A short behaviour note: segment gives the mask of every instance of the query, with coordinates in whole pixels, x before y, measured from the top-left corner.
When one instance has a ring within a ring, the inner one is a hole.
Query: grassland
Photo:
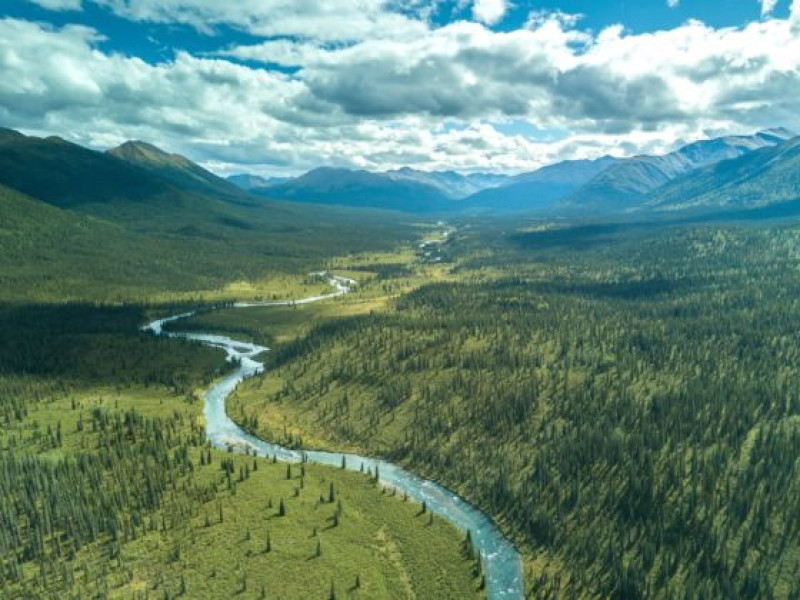
[[[111,559],[111,540],[103,538],[81,549],[53,575],[40,582],[38,566],[25,563],[22,583],[5,583],[5,593],[13,597],[49,592],[84,597],[89,592],[109,597],[128,598],[153,594],[199,598],[217,598],[232,594],[258,598],[264,589],[268,598],[327,598],[333,582],[339,598],[457,598],[479,597],[470,562],[461,553],[462,534],[446,523],[420,515],[419,507],[383,491],[364,475],[313,465],[295,465],[288,480],[286,465],[268,459],[232,455],[200,445],[190,448],[188,460],[195,466],[176,482],[176,490],[153,515],[155,531],[147,524],[135,539],[124,541]],[[110,388],[76,389],[42,400],[30,409],[25,419],[3,429],[0,445],[6,453],[13,438],[16,452],[27,451],[55,460],[97,450],[99,431],[91,431],[87,415],[98,410],[122,414],[134,410],[144,418],[178,422],[176,437],[203,425],[199,403],[176,397],[164,388]],[[193,502],[180,492],[189,485],[194,489],[215,489],[203,502]],[[47,430],[64,432],[57,448],[48,448]],[[232,484],[219,465],[231,460]],[[71,586],[60,575],[69,568]],[[287,512],[283,518],[277,514],[282,501]],[[329,502],[331,485],[335,494],[335,502]],[[200,456],[212,456],[208,466]],[[246,468],[248,473],[240,482],[239,475]],[[361,587],[354,588],[357,576]]]
[[[223,309],[198,315],[167,326],[167,330],[200,331],[234,334],[244,339],[268,346],[295,340],[316,327],[343,318],[391,311],[393,300],[426,284],[454,280],[447,263],[426,261],[419,244],[402,244],[392,251],[380,251],[364,252],[330,258],[322,264],[331,273],[357,281],[350,294],[322,302],[285,306],[250,307],[243,309]],[[297,299],[331,292],[330,286],[317,278],[307,277],[301,282],[314,287],[286,286],[290,298]],[[441,235],[441,228],[435,228],[427,235],[433,238]]]

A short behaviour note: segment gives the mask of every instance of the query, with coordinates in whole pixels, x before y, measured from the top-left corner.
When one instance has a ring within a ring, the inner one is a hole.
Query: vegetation
[[[0,131],[0,321],[0,566],[0,596],[9,598],[218,597],[234,594],[255,598],[479,598],[482,594],[471,560],[461,552],[463,534],[448,524],[418,517],[419,509],[362,475],[305,464],[289,473],[269,457],[238,456],[207,447],[199,391],[229,368],[221,352],[179,339],[158,339],[138,328],[154,316],[236,300],[277,300],[329,293],[328,282],[307,275],[337,254],[379,253],[393,248],[418,228],[387,217],[319,209],[313,222],[302,211],[247,195],[183,159],[140,145],[101,155],[54,138],[38,139]]]
[[[252,196],[185,159],[142,143],[129,143],[109,153],[99,153],[56,138],[35,138],[0,129],[0,301],[83,301],[164,303],[182,301],[197,302],[294,297],[308,291],[302,277],[333,254],[391,249],[415,229],[390,216],[319,208],[313,221],[299,208]]]
[[[349,449],[385,456],[452,488],[491,514],[526,552],[531,598],[795,598],[800,574],[800,405],[797,337],[800,227],[773,225],[555,225],[513,222],[463,223],[455,236],[436,235],[414,248],[397,246],[422,228],[390,219],[315,211],[320,221],[311,224],[294,208],[239,195],[214,195],[207,190],[224,185],[171,156],[146,169],[54,140],[28,141],[41,161],[69,162],[76,189],[62,189],[36,170],[12,172],[14,188],[0,186],[0,477],[0,594],[4,597],[216,597],[233,593],[256,597],[466,598],[481,594],[471,563],[459,550],[461,534],[360,475],[306,464],[287,469],[267,457],[235,456],[206,447],[199,390],[228,368],[219,353],[185,341],[156,339],[137,328],[153,315],[232,300],[289,298],[324,293],[326,284],[305,274],[323,267],[359,280],[356,293],[322,304],[203,313],[180,326],[233,332],[270,345],[266,375],[241,385],[229,408],[245,428],[284,444]],[[114,173],[137,180],[125,197],[105,197]],[[3,160],[19,163],[14,137]],[[192,190],[180,182],[198,175]]]
[[[119,215],[100,217],[59,209],[0,185],[0,301],[17,302],[142,302],[149,303],[276,299],[315,295],[328,289],[325,283],[306,280],[306,274],[317,269],[331,256],[339,252],[389,249],[412,231],[403,225],[383,226],[369,219],[358,225],[347,215],[320,215],[320,222],[313,224],[279,205],[244,208],[226,207],[239,221],[250,223],[245,230],[229,221],[220,221],[201,206],[179,218],[159,208],[139,208],[139,226],[122,225],[116,219],[124,219],[124,209],[118,209]]]
[[[448,277],[444,266],[438,263],[422,264],[418,262],[434,251],[400,247],[392,252],[368,252],[330,259],[324,265],[331,272],[354,279],[356,283],[351,293],[326,302],[294,305],[223,309],[207,312],[202,311],[190,318],[166,326],[166,330],[213,332],[235,334],[237,339],[246,339],[267,346],[294,340],[318,325],[331,322],[346,316],[364,315],[387,310],[390,300],[432,281]],[[320,284],[320,278],[309,277],[302,281],[309,285]],[[333,291],[326,281],[319,293],[326,294]],[[297,294],[294,298],[310,297],[307,289],[305,294]],[[437,258],[442,251],[436,250]]]
[[[796,451],[800,443],[800,376],[796,330],[800,277],[796,268],[800,229],[794,226],[592,227],[561,229],[535,227],[509,234],[506,222],[491,227],[464,229],[445,249],[451,265],[445,280],[420,287],[393,300],[385,310],[325,322],[274,348],[268,357],[267,374],[243,385],[231,403],[231,415],[263,436],[306,445],[358,449],[387,456],[452,487],[487,510],[521,543],[529,558],[530,597],[661,598],[793,598],[800,575],[800,481]]]
[[[230,454],[207,447],[197,389],[225,368],[223,355],[208,348],[179,340],[158,339],[136,331],[144,311],[139,307],[99,307],[88,305],[6,307],[0,314],[5,341],[0,362],[0,596],[12,598],[64,597],[69,598],[222,597],[234,593],[246,598],[326,598],[333,585],[339,598],[457,598],[481,597],[470,561],[460,553],[463,535],[447,523],[418,517],[419,508],[380,488],[367,476],[309,464],[290,470],[270,458]]]

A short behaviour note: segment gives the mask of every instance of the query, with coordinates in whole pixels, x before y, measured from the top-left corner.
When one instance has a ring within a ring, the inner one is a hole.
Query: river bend
[[[471,531],[474,547],[481,553],[489,600],[519,600],[524,597],[521,559],[518,552],[486,514],[471,505],[449,490],[431,481],[423,479],[388,461],[353,454],[319,451],[291,449],[265,441],[244,431],[226,413],[225,402],[240,382],[263,371],[263,364],[253,358],[269,348],[215,334],[166,332],[163,327],[167,323],[193,316],[195,312],[187,312],[154,321],[142,328],[155,334],[192,340],[226,351],[229,361],[238,362],[238,367],[204,392],[204,410],[207,436],[213,446],[223,449],[232,448],[237,451],[243,451],[247,448],[261,456],[276,456],[279,460],[291,462],[307,461],[339,467],[345,462],[347,469],[379,471],[381,483],[408,493],[409,497],[418,502],[426,501],[428,509],[462,529]],[[296,300],[269,302],[239,302],[231,305],[236,308],[306,304],[340,296],[349,292],[355,281],[323,273],[317,275],[326,278],[336,290],[328,294]]]

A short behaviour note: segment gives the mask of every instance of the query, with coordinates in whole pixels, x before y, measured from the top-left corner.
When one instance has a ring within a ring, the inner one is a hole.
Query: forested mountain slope
[[[222,197],[245,200],[246,196],[239,187],[217,176],[182,156],[168,153],[150,144],[140,141],[129,141],[107,151],[107,154],[141,168],[188,189],[207,194],[216,194]]]
[[[115,202],[119,200],[139,203],[150,199],[162,197],[170,193],[170,186],[163,179],[150,177],[141,169],[108,155],[88,149],[56,137],[42,138],[8,134],[0,138],[0,183],[55,206],[64,207],[79,207],[86,204]]]
[[[538,170],[513,177],[505,184],[479,192],[464,200],[460,207],[469,210],[478,210],[495,213],[536,211],[549,208],[557,201],[567,196],[598,175],[615,164],[617,160],[609,156],[594,160],[584,160],[564,161],[543,167]]]
[[[747,155],[762,148],[768,148],[781,144],[794,135],[785,129],[764,130],[751,136],[730,136],[695,142],[668,154],[654,156],[644,155],[621,160],[589,181],[557,207],[565,212],[595,215],[605,215],[623,212],[640,206],[648,194],[684,175],[693,173],[698,169]]]
[[[413,234],[414,227],[388,215],[318,207],[312,220],[302,208],[251,196],[186,160],[139,142],[114,151],[125,159],[90,150],[60,139],[30,137],[11,130],[0,130],[0,282],[0,299],[143,300],[225,294],[224,289],[235,282],[242,285],[241,291],[230,290],[229,299],[300,292],[285,285],[287,277],[302,279],[303,274],[319,268],[321,260],[339,252],[389,249]]]
[[[729,211],[780,205],[800,199],[800,138],[793,138],[781,144],[757,151],[734,160],[723,161],[676,180],[654,192],[648,199],[645,208],[663,212],[692,212],[720,210]]]
[[[356,170],[320,167],[294,179],[258,190],[265,195],[280,199],[329,205],[379,208],[412,212],[432,212],[448,210],[452,203],[450,198],[438,187],[430,183],[406,177],[393,178],[387,174]]]

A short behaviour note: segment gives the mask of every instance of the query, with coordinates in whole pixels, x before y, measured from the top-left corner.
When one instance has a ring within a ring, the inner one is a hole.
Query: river
[[[481,553],[489,600],[519,600],[524,597],[521,559],[518,552],[486,514],[471,505],[449,490],[431,481],[420,478],[399,466],[385,460],[333,452],[291,449],[262,440],[245,432],[227,415],[225,401],[243,380],[263,372],[263,364],[253,359],[269,348],[215,334],[165,332],[163,326],[168,323],[192,316],[193,312],[176,315],[154,321],[142,328],[155,334],[192,340],[226,351],[229,361],[238,361],[238,367],[204,392],[204,409],[207,436],[213,446],[222,449],[232,448],[241,452],[247,448],[261,456],[275,456],[280,460],[292,462],[306,461],[339,467],[344,463],[348,469],[379,472],[380,483],[408,493],[409,497],[418,502],[426,502],[428,509],[465,531],[470,530],[475,549]],[[315,302],[336,297],[348,293],[355,282],[348,279],[318,272],[319,277],[326,277],[336,291],[324,295],[296,300],[271,302],[243,302],[232,304],[234,308],[261,306],[282,306]]]

